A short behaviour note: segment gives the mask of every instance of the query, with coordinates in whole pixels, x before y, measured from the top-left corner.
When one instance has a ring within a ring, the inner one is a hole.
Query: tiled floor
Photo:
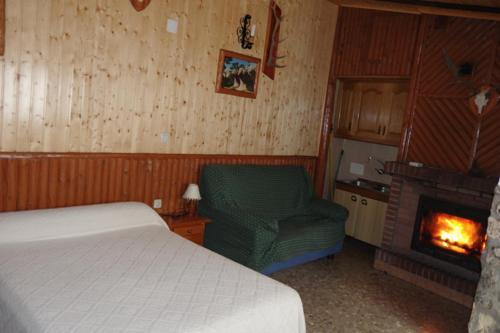
[[[471,309],[462,306],[391,276],[373,269],[374,248],[349,238],[345,243],[344,250],[333,259],[324,259],[273,274],[272,277],[294,288],[300,293],[304,306],[308,333],[325,332],[344,332],[348,333],[379,332],[457,333],[466,332]]]

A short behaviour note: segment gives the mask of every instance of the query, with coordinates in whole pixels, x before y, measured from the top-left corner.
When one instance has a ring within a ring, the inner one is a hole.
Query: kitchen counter
[[[336,185],[336,189],[340,189],[346,191],[361,195],[365,197],[384,202],[389,202],[389,196],[390,192],[383,192],[376,189],[375,188],[382,185],[387,187],[387,185],[369,181],[363,180],[368,184],[373,184],[373,186],[359,186],[355,185],[352,181],[337,180]]]

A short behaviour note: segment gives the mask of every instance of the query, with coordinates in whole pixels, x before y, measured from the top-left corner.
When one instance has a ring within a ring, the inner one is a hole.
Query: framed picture
[[[251,98],[256,98],[260,68],[260,59],[226,50],[221,49],[219,57],[216,85],[216,92]]]

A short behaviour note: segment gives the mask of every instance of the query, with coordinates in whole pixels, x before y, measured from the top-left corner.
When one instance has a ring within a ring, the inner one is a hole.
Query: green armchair
[[[301,167],[289,166],[227,165],[208,165],[203,168],[200,183],[200,187],[202,199],[199,205],[199,214],[210,218],[213,222],[207,225],[205,235],[205,247],[251,268],[268,274],[281,269],[333,254],[341,250],[344,237],[344,225],[349,213],[345,208],[337,204],[317,198],[313,194],[311,182],[308,173]]]

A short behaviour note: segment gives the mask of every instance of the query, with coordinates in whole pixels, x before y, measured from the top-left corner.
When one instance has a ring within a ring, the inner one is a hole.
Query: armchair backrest
[[[310,201],[313,192],[310,177],[303,167],[297,166],[274,166],[252,165],[222,165],[212,164],[204,166],[201,176],[200,187],[202,198],[202,204],[216,207],[229,206],[252,210],[257,210],[263,213],[270,212],[282,212],[289,209],[301,209]]]

